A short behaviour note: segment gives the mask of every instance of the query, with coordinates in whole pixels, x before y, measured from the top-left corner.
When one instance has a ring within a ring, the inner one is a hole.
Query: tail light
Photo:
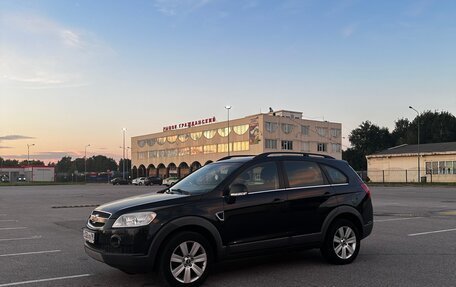
[[[370,190],[367,185],[363,182],[361,182],[361,187],[366,193],[369,198],[371,197],[371,193]]]

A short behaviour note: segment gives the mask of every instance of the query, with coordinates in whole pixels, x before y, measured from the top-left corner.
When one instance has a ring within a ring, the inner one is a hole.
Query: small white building
[[[418,145],[403,145],[395,147],[367,156],[368,176],[372,182],[418,182],[418,178],[423,182],[456,182],[456,142],[441,143],[421,144],[418,149]],[[420,167],[418,175],[418,150]]]
[[[46,166],[27,166],[29,167],[5,168],[0,168],[0,176],[6,175],[11,182],[17,182],[19,177],[25,176],[26,181],[43,182],[55,182],[55,168]]]

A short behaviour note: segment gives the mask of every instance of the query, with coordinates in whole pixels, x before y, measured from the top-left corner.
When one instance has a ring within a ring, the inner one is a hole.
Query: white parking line
[[[53,281],[60,280],[71,279],[85,277],[91,276],[91,274],[80,274],[82,275],[67,276],[63,277],[59,277],[43,279],[26,281],[9,283],[4,284],[0,284],[0,287],[14,286],[28,284],[36,283]]]
[[[43,237],[41,236],[32,236],[32,237],[16,238],[12,238],[0,239],[0,242],[7,241],[13,241],[24,240],[28,240],[39,239]]]
[[[47,251],[42,251],[30,252],[20,253],[6,254],[0,255],[0,257],[9,257],[14,256],[31,255],[39,254],[54,253],[61,252],[61,250],[51,250]]]
[[[425,235],[429,234],[440,233],[447,232],[456,231],[456,227],[455,229],[451,229],[441,230],[426,232],[412,234],[408,234],[408,236],[414,236]]]
[[[9,227],[7,228],[0,228],[0,231],[5,230],[19,230],[28,228],[26,227]]]
[[[397,221],[407,220],[414,219],[419,219],[424,217],[410,217],[408,218],[396,218],[390,219],[378,220],[374,220],[374,223],[378,222],[382,222]]]

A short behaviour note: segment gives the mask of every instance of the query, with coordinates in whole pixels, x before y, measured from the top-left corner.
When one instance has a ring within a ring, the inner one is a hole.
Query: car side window
[[[236,178],[231,184],[231,186],[235,184],[241,184],[245,185],[249,193],[261,191],[279,189],[279,183],[277,167],[275,162],[266,162],[264,163],[258,164],[251,167],[244,171],[239,175]]]
[[[313,186],[322,185],[325,183],[322,172],[318,164],[313,162],[301,161],[285,161],[284,164],[285,170],[288,178],[288,182],[290,187],[298,187]]]
[[[328,175],[330,180],[332,184],[341,184],[348,183],[348,177],[343,173],[337,169],[326,165],[323,165],[323,167],[326,171],[327,175]]]

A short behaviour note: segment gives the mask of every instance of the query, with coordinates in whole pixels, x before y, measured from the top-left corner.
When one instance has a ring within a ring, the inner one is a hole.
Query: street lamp
[[[86,161],[87,147],[90,147],[90,144],[89,144],[85,146],[85,150],[84,161],[84,177],[86,183],[86,173],[87,169],[86,165]]]
[[[30,154],[29,151],[31,146],[35,146],[35,144],[27,144],[28,153],[27,156],[27,165],[30,165],[29,154]]]
[[[418,129],[418,139],[417,137],[418,145],[418,184],[420,181],[420,113],[415,109],[411,106],[408,107],[413,110],[417,113]]]
[[[226,111],[227,109],[227,118],[228,120],[227,119],[228,130],[227,128],[228,136],[228,156],[230,156],[230,120],[229,115],[231,107],[232,106],[226,105],[228,106],[225,106]]]
[[[123,176],[122,176],[125,181],[125,138],[126,128],[124,128],[122,129],[123,133],[123,172]]]

